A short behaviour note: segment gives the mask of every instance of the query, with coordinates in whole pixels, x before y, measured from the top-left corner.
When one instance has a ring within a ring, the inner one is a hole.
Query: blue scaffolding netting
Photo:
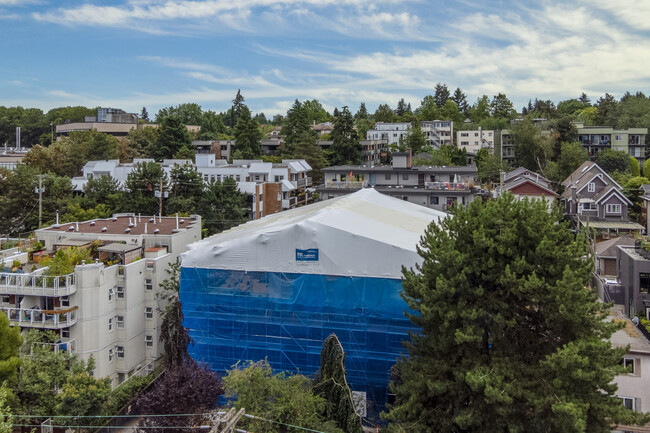
[[[400,296],[401,283],[399,279],[321,275],[312,274],[237,271],[182,267],[180,297],[187,327],[195,343],[190,347],[190,354],[195,360],[208,363],[213,370],[221,372],[229,369],[239,361],[267,359],[272,368],[312,376],[319,368],[322,343],[329,334],[336,334],[346,352],[346,366],[348,382],[353,390],[366,392],[369,412],[376,414],[387,402],[390,371],[399,356],[406,353],[402,342],[408,338],[408,333],[420,330],[403,314],[407,306]]]

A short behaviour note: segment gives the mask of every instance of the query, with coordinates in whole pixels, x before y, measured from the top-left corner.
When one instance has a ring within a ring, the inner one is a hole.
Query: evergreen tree
[[[420,106],[416,109],[415,113],[420,121],[429,121],[436,120],[440,119],[441,115],[440,111],[433,96],[428,95],[423,98]]]
[[[407,105],[403,97],[398,102],[397,107],[394,111],[395,115],[400,117],[406,114],[407,112]]]
[[[206,235],[212,235],[246,222],[248,207],[246,195],[238,190],[236,180],[227,177],[223,182],[216,181],[212,181],[207,184],[201,198],[199,206],[199,213],[202,217],[202,221]]]
[[[450,97],[450,92],[446,84],[437,83],[435,87],[434,94],[434,99],[436,104],[438,108],[442,108]]]
[[[239,88],[235,97],[232,101],[232,106],[230,114],[230,127],[235,128],[238,122],[239,117],[243,108],[247,108],[245,104],[245,100]],[[250,117],[250,110],[248,113]]]
[[[325,418],[334,421],[338,427],[346,433],[362,433],[361,419],[355,410],[353,397],[346,379],[345,362],[345,353],[339,340],[335,334],[331,334],[324,341],[320,359],[320,368],[316,375],[313,387],[314,394],[321,396],[326,400],[325,413]]]
[[[143,122],[148,122],[150,121],[147,109],[143,105],[140,116],[140,120],[145,121]]]
[[[409,133],[404,140],[405,147],[411,149],[412,155],[416,155],[422,151],[428,144],[426,139],[426,135],[422,132],[420,122],[416,120],[412,122],[411,129]]]
[[[626,349],[612,349],[609,338],[621,325],[605,321],[609,308],[598,300],[596,293],[588,288],[593,266],[588,245],[584,237],[574,237],[557,209],[549,213],[544,201],[519,201],[510,193],[488,202],[474,201],[468,207],[454,206],[452,216],[429,226],[418,247],[423,263],[410,270],[404,270],[403,297],[410,307],[409,318],[421,328],[421,333],[412,335],[407,345],[409,357],[398,360],[392,386],[397,395],[388,417],[396,426],[414,432],[540,432],[610,432],[612,423],[646,421],[637,413],[626,410],[615,394],[614,376],[626,372],[620,361]]]
[[[382,122],[389,123],[395,121],[395,115],[394,113],[388,104],[380,104],[374,113],[373,118],[375,122]]]
[[[17,378],[19,362],[18,353],[19,348],[22,343],[22,338],[20,334],[20,328],[17,326],[11,326],[6,314],[0,314],[0,341],[2,341],[0,348],[0,386],[7,381],[12,382]]]
[[[589,97],[583,91],[578,99],[580,102],[587,106],[589,106],[591,105]]]
[[[365,102],[361,102],[359,109],[355,115],[354,117],[357,121],[361,119],[368,119],[369,115],[369,114],[366,108]]]
[[[466,96],[459,87],[457,87],[451,99],[457,106],[462,113],[466,116],[468,112],[469,106],[467,101]]]
[[[168,178],[161,165],[154,162],[143,162],[135,165],[134,170],[128,174],[125,183],[125,191],[124,200],[122,203],[121,211],[128,212],[142,213],[146,215],[155,215],[159,213],[159,198],[155,197],[155,192],[161,190],[161,182],[163,192],[168,191]]]
[[[261,139],[263,138],[263,134],[258,123],[253,120],[249,109],[245,106],[243,106],[240,111],[238,116],[238,120],[234,131],[235,143],[233,150],[235,152],[243,159],[251,159],[258,158],[261,154]]]
[[[640,176],[640,165],[639,161],[635,158],[634,157],[630,157],[630,167],[631,173],[633,177],[637,177]]]
[[[498,118],[512,119],[514,117],[515,113],[512,102],[509,100],[505,94],[500,93],[494,96],[490,104],[490,111],[492,116]]]
[[[336,118],[331,136],[333,142],[329,150],[330,156],[329,160],[334,165],[360,164],[362,156],[361,147],[358,134],[354,126],[353,118],[347,106],[344,106],[339,116]]]
[[[295,146],[299,137],[306,133],[314,133],[310,126],[305,109],[297,98],[292,106],[288,111],[282,131],[285,138],[285,150],[288,154],[292,154],[294,152]]]
[[[291,154],[291,158],[296,159],[304,159],[312,167],[312,171],[309,172],[309,175],[312,179],[314,185],[318,185],[322,183],[324,176],[320,170],[325,167],[327,162],[321,147],[317,145],[317,139],[311,132],[307,131],[296,137],[293,154]]]
[[[195,166],[188,164],[186,165],[175,165],[170,172],[171,187],[170,196],[167,205],[167,212],[171,214],[177,213],[192,214],[197,213],[198,206],[203,192],[203,180]]]
[[[164,361],[167,368],[177,368],[188,362],[192,362],[188,350],[188,345],[193,342],[188,331],[183,325],[183,318],[182,305],[179,298],[180,280],[180,264],[178,262],[170,264],[166,271],[169,277],[163,281],[160,285],[163,290],[158,296],[166,305],[163,309],[158,309],[162,319],[160,327],[160,342],[163,343],[165,356]]]
[[[155,148],[153,149],[152,156],[158,161],[165,159],[173,158],[178,151],[186,145],[191,145],[191,141],[186,126],[175,116],[168,116],[163,119],[160,125]]]

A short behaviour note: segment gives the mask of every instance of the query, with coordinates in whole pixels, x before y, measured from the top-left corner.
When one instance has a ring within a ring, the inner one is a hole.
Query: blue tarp
[[[409,333],[419,331],[403,313],[407,306],[400,296],[401,281],[396,279],[220,270],[182,267],[180,297],[187,327],[195,344],[190,347],[190,353],[195,360],[208,363],[215,371],[223,371],[230,368],[239,361],[267,359],[274,369],[313,375],[320,366],[320,353],[324,339],[332,333],[336,334],[346,352],[346,365],[348,381],[352,390],[366,391],[371,413],[383,408],[386,402],[391,368],[400,354],[407,353],[402,344]]]

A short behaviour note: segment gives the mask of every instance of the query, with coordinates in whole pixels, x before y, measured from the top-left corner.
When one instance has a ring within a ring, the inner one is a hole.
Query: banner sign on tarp
[[[296,249],[296,261],[318,261],[319,259],[319,251],[316,247],[311,249]]]

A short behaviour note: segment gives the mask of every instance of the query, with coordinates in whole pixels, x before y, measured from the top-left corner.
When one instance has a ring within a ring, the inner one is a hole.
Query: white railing
[[[312,185],[312,178],[310,177],[306,177],[304,178],[300,178],[295,181],[292,182],[295,186],[299,188],[304,187],[308,187]]]
[[[451,182],[442,182],[436,181],[438,182],[425,182],[425,189],[440,190],[465,190],[469,189],[469,184],[466,182],[459,182],[455,183]]]
[[[26,308],[0,307],[0,311],[4,311],[10,321],[15,323],[21,327],[28,327],[54,329],[59,329],[69,327],[77,323],[76,307],[69,308],[58,311],[56,310],[43,310],[36,308]]]
[[[74,273],[60,276],[52,276],[33,273],[29,274],[0,273],[0,293],[5,294],[31,295],[44,296],[67,296],[76,292],[76,278]]]
[[[325,181],[326,188],[347,189],[357,189],[366,188],[368,185],[368,181],[364,180],[365,181]]]
[[[297,205],[297,197],[291,197],[288,199],[283,199],[282,202],[282,208],[284,209],[288,209]]]

